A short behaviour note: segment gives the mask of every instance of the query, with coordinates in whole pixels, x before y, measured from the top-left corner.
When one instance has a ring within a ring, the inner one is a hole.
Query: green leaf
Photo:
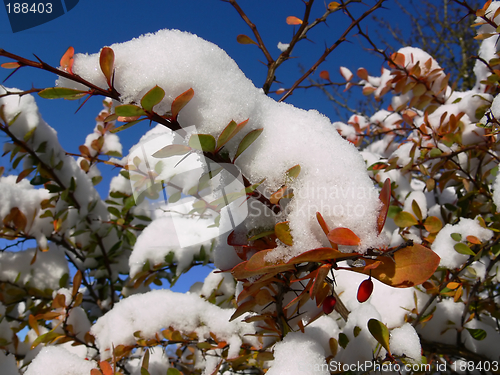
[[[71,100],[78,99],[86,95],[88,92],[84,91],[72,89],[60,87],[55,87],[51,88],[47,88],[43,90],[38,93],[39,96],[45,99],[66,99]]]
[[[215,139],[212,135],[204,134],[193,134],[189,140],[189,146],[193,148],[194,149],[200,150],[204,152],[214,152],[216,147],[216,143]]]
[[[249,37],[247,35],[241,34],[237,36],[237,42],[241,44],[253,44],[257,45],[257,43]]]
[[[441,155],[442,153],[442,151],[440,149],[436,148],[432,148],[429,155],[431,156],[429,157],[436,157]]]
[[[160,87],[156,85],[155,87],[154,87],[145,94],[141,100],[141,104],[142,108],[146,111],[152,111],[153,107],[162,101],[165,95],[165,91]]]
[[[339,335],[338,344],[344,349],[346,348],[349,342],[349,340],[347,336],[343,333],[340,333]]]
[[[243,126],[239,127],[238,125],[235,121],[231,121],[221,133],[218,138],[217,143],[217,149],[221,148],[231,139],[243,128]],[[248,122],[248,120],[244,123]]]
[[[121,217],[121,212],[115,207],[111,206],[107,208],[107,211],[113,215],[118,218]]]
[[[183,155],[191,151],[191,148],[187,146],[178,144],[173,144],[165,147],[155,152],[155,153],[151,155],[156,158],[166,158],[177,155]]]
[[[168,197],[168,203],[174,203],[180,200],[182,193],[181,191],[178,191],[172,194]]]
[[[423,217],[421,210],[416,200],[412,200],[412,209],[415,215],[418,219],[420,221],[422,221]]]
[[[250,132],[243,138],[238,147],[237,151],[233,160],[233,162],[259,137],[263,130],[263,128],[259,128],[261,129],[256,129]]]
[[[297,178],[300,173],[301,169],[300,165],[298,164],[293,167],[287,170],[286,174],[286,178],[287,182],[291,180],[293,180]]]
[[[142,119],[140,119],[128,122],[121,126],[117,128],[112,129],[110,132],[113,133],[121,132],[122,131],[129,128],[142,121],[146,119],[144,118]]]
[[[471,335],[474,339],[479,341],[484,340],[487,336],[487,332],[481,329],[474,329],[466,328],[467,330]]]
[[[149,350],[146,350],[144,355],[142,364],[141,375],[143,375],[142,373],[142,369],[148,370],[149,366],[149,361],[150,355]],[[149,371],[148,374],[146,375],[149,375]]]
[[[389,342],[389,331],[385,325],[381,322],[373,318],[368,321],[368,328],[373,337],[386,349],[388,353],[390,353]]]
[[[174,100],[171,107],[171,112],[173,117],[176,118],[184,106],[188,104],[189,101],[193,98],[194,94],[194,91],[191,87],[190,89],[186,91],[180,95],[176,98]]]
[[[107,83],[110,88],[112,87],[112,78],[114,66],[114,52],[111,48],[107,47],[105,47],[101,49],[99,61],[101,70],[106,78]]]
[[[476,255],[466,244],[462,243],[458,243],[454,245],[455,252],[456,251],[461,254],[474,256]]]
[[[462,240],[462,235],[459,233],[451,233],[450,235],[452,239],[458,242]]]
[[[128,104],[124,104],[126,105],[122,105],[115,107],[115,112],[118,116],[129,117],[134,117],[141,116],[146,114],[144,110],[138,106],[136,105]]]
[[[395,215],[394,220],[395,224],[399,227],[404,228],[419,224],[418,223],[418,222],[414,215],[410,213],[405,211],[402,211]]]
[[[180,371],[172,367],[167,370],[167,374],[165,375],[181,375],[181,372]]]

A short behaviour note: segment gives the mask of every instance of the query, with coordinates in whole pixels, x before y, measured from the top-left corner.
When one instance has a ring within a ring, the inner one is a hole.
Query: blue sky
[[[252,32],[229,3],[218,0],[191,0],[187,1],[145,0],[140,1],[124,0],[81,0],[71,11],[55,20],[28,30],[13,33],[9,25],[5,8],[0,9],[0,48],[24,57],[34,59],[33,54],[54,66],[58,66],[60,58],[69,46],[73,46],[76,52],[96,53],[104,46],[126,41],[143,34],[166,28],[189,31],[220,46],[235,60],[246,75],[259,87],[264,83],[267,68],[260,62],[265,58],[255,45],[239,45],[236,40],[237,34],[247,34],[253,38]],[[58,131],[61,144],[70,152],[78,153],[78,147],[95,126],[95,117],[102,107],[100,98],[94,98],[75,114],[80,103],[66,101],[37,99],[43,118]],[[279,54],[278,42],[286,43],[292,38],[294,27],[286,24],[286,17],[291,15],[302,18],[305,5],[299,0],[242,0],[238,3],[256,25],[268,49],[275,59]],[[333,43],[349,23],[346,16],[334,13],[327,26],[323,24],[310,32],[309,39],[301,42],[293,55],[296,59],[287,60],[278,70],[277,79],[289,87],[301,74],[298,64],[308,67],[322,54],[325,46]],[[351,34],[350,42],[345,43],[332,53],[321,69],[329,70],[333,81],[342,81],[338,70],[339,66],[346,66],[354,72],[358,67],[365,66],[375,76],[379,71],[382,60],[363,50],[358,39]],[[318,90],[310,89],[296,92],[286,101],[302,108],[316,109],[330,117],[333,122],[339,120],[332,106]],[[55,77],[48,73],[25,67],[6,82],[4,86],[24,89],[50,87],[54,85]],[[149,127],[145,122],[120,134],[126,155],[128,150]],[[395,20],[404,30],[407,21],[393,1],[387,1],[386,8],[377,12],[377,16]],[[319,17],[325,12],[325,2],[316,1],[312,11],[312,19]],[[368,0],[367,6],[356,4],[359,15],[376,1]],[[182,289],[192,284],[197,275],[190,275],[189,279],[178,287]],[[107,178],[99,186],[100,193],[107,194]],[[378,26],[372,22],[366,22],[365,26],[372,31]],[[11,71],[0,70],[0,79],[5,78]],[[318,71],[312,76],[318,80]],[[0,58],[0,63],[8,61]],[[108,176],[116,175],[117,170]]]

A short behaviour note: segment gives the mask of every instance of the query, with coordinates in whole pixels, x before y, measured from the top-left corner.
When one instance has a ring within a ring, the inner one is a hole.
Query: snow
[[[275,345],[274,350],[274,360],[273,365],[266,374],[271,375],[294,374],[303,375],[329,375],[328,364],[326,363],[324,350],[318,342],[312,338],[299,332],[291,332],[280,342]]]
[[[454,233],[460,234],[462,238],[461,243],[465,241],[467,236],[475,236],[481,241],[489,240],[493,235],[492,231],[481,226],[476,220],[464,218],[461,218],[459,222],[454,225],[448,224],[441,229],[431,247],[434,252],[441,257],[440,266],[452,269],[460,267],[469,259],[469,255],[461,254],[456,251],[453,247],[458,243],[450,236]]]
[[[214,333],[217,337],[225,341],[255,332],[252,324],[245,323],[237,320],[230,322],[230,318],[234,311],[233,309],[222,309],[204,300],[196,295],[177,293],[167,290],[156,290],[138,295],[133,295],[119,302],[114,308],[98,319],[92,327],[91,332],[96,338],[96,343],[102,354],[113,346],[124,345],[132,345],[137,341],[133,334],[139,330],[143,338],[152,338],[163,329],[171,327],[185,334],[195,332],[201,341],[206,340],[210,337],[210,332]],[[256,340],[251,338],[244,339],[259,347]]]
[[[2,370],[2,374],[5,375],[19,375],[19,372],[17,368],[17,365],[15,357],[11,354],[6,354],[2,351],[0,351],[0,367]]]
[[[236,163],[253,183],[266,179],[263,187],[269,195],[283,184],[286,170],[299,163],[302,169],[301,174],[291,185],[296,193],[289,205],[290,214],[276,218],[276,222],[289,220],[295,243],[292,247],[278,246],[269,258],[270,262],[288,259],[306,250],[321,246],[321,240],[314,235],[317,224],[315,217],[316,211],[321,211],[330,227],[348,227],[361,237],[360,252],[371,246],[381,246],[387,239],[378,236],[376,229],[376,219],[379,208],[378,194],[365,171],[364,162],[354,146],[343,140],[333,128],[327,118],[315,111],[305,111],[284,103],[278,103],[268,97],[248,80],[224,51],[194,35],[176,30],[162,30],[154,34],[149,34],[125,43],[111,46],[115,54],[115,88],[120,92],[125,103],[138,102],[145,93],[157,84],[166,91],[165,99],[154,108],[160,115],[168,110],[174,98],[191,87],[196,95],[180,114],[180,122],[186,126],[196,125],[197,132],[218,135],[232,119],[239,123],[249,118],[249,123],[243,131],[226,146],[230,153],[234,153],[239,141],[251,129],[264,128],[263,134],[238,159]],[[84,78],[102,87],[107,86],[98,66],[98,54],[90,55],[75,55],[73,71]],[[66,87],[76,86],[61,77],[57,84]],[[318,195],[323,188],[329,191],[326,199]],[[303,152],[303,147],[308,147],[308,152]]]
[[[59,346],[48,346],[50,347],[43,348],[33,361],[31,363],[25,373],[25,375],[89,375],[91,370],[98,367],[93,361],[88,361],[83,359],[63,348]]]
[[[330,228],[347,227],[361,238],[360,252],[386,245],[396,246],[409,238],[420,244],[428,234],[417,226],[403,232],[390,217],[381,235],[375,230],[380,203],[374,183],[390,178],[394,185],[393,196],[402,209],[417,216],[411,203],[417,203],[424,219],[432,215],[447,223],[434,239],[430,248],[441,257],[438,278],[465,265],[471,256],[456,252],[455,245],[474,235],[483,243],[493,238],[493,231],[482,227],[479,220],[454,217],[443,205],[454,204],[463,193],[453,182],[430,191],[424,182],[415,179],[414,171],[366,171],[367,166],[397,158],[399,168],[407,165],[433,147],[445,153],[459,152],[460,145],[424,137],[425,131],[440,131],[454,117],[460,116],[461,144],[472,145],[485,141],[485,130],[476,126],[478,109],[491,103],[490,115],[500,119],[500,101],[481,83],[491,72],[478,60],[475,69],[477,83],[473,90],[458,93],[442,83],[447,77],[433,57],[418,48],[404,47],[397,52],[405,56],[405,69],[420,68],[420,78],[433,72],[436,76],[426,89],[444,104],[426,114],[423,109],[400,110],[416,97],[412,90],[391,98],[391,108],[379,110],[370,117],[354,114],[347,123],[332,122],[315,110],[306,111],[272,100],[250,82],[224,51],[194,35],[176,30],[164,30],[111,46],[115,54],[115,86],[124,103],[139,103],[143,95],[157,84],[166,91],[165,99],[154,108],[161,116],[170,110],[173,99],[191,87],[196,95],[178,117],[188,137],[158,125],[145,134],[124,159],[112,161],[130,170],[130,180],[120,175],[113,178],[108,192],[134,196],[137,205],[130,209],[152,219],[131,246],[123,245],[122,254],[114,258],[109,270],[93,269],[89,279],[117,278],[120,273],[134,276],[169,262],[176,264],[177,277],[195,261],[214,261],[218,269],[227,270],[242,261],[227,241],[230,230],[244,240],[250,230],[270,230],[277,222],[288,221],[295,244],[289,247],[279,242],[265,261],[281,262],[301,253],[328,244],[314,216],[320,211]],[[111,308],[111,297],[98,301],[107,312],[89,319],[87,304],[52,309],[63,315],[38,328],[43,335],[51,328],[62,334],[61,320],[65,318],[81,341],[89,330],[95,337],[101,360],[111,357],[111,347],[137,344],[137,338],[153,338],[170,327],[185,336],[194,332],[200,341],[222,340],[228,343],[227,359],[238,358],[242,344],[249,344],[258,350],[269,344],[275,360],[266,362],[267,374],[329,374],[330,339],[339,340],[341,332],[349,339],[346,348],[339,346],[335,361],[352,364],[384,357],[385,352],[368,330],[367,322],[374,317],[389,327],[391,352],[415,364],[421,361],[420,338],[456,346],[458,334],[466,348],[494,360],[499,358],[497,322],[487,314],[463,323],[468,294],[456,301],[443,295],[431,303],[432,319],[414,328],[408,321],[432,298],[420,288],[394,289],[374,279],[374,291],[368,300],[360,304],[355,295],[360,284],[368,276],[342,269],[335,271],[335,290],[351,314],[345,323],[335,311],[307,324],[322,309],[309,300],[291,323],[301,320],[306,326],[303,332],[289,332],[280,343],[254,337],[259,325],[243,322],[251,313],[230,322],[236,298],[243,288],[229,274],[215,270],[184,294],[127,285],[120,290],[122,299]],[[69,273],[67,254],[53,240],[66,240],[83,248],[91,242],[90,234],[71,235],[80,229],[101,235],[101,247],[95,255],[114,246],[121,239],[107,222],[116,218],[94,188],[90,178],[101,174],[95,165],[86,173],[81,169],[82,158],[77,160],[67,155],[57,141],[56,132],[43,121],[31,95],[16,98],[11,96],[0,98],[7,120],[21,113],[9,129],[21,140],[33,128],[36,135],[26,142],[35,150],[45,141],[47,150],[23,160],[23,169],[40,163],[62,163],[52,177],[67,188],[75,176],[74,207],[60,198],[50,212],[67,212],[67,219],[54,231],[53,217],[40,218],[42,202],[56,196],[29,183],[31,176],[16,183],[17,176],[0,177],[0,220],[4,222],[17,208],[26,218],[25,234],[37,239],[38,249],[0,252],[0,281],[65,295],[67,305],[72,300],[71,291],[58,285],[62,276]],[[220,210],[199,206],[200,202],[212,202],[224,194],[241,192],[244,187],[241,175],[236,178],[222,172],[212,179],[210,189],[197,188],[201,175],[218,167],[198,153],[161,158],[152,155],[168,144],[186,145],[190,135],[201,133],[217,137],[232,119],[239,123],[249,118],[247,126],[224,147],[233,156],[243,136],[252,130],[264,128],[262,135],[235,161],[239,171],[253,183],[266,179],[259,189],[267,198],[284,184],[286,171],[297,164],[302,167],[298,179],[287,183],[295,195],[277,215],[254,201],[236,200]],[[32,328],[18,350],[28,365],[25,375],[88,375],[97,364],[83,359],[97,354],[85,346],[57,345],[28,349],[38,334]],[[118,136],[103,130],[103,120],[112,104],[108,99],[94,129],[84,142],[92,156],[97,155],[95,140],[102,139],[101,153],[122,157],[122,147]],[[500,278],[498,264],[487,273],[492,261],[487,255],[470,263],[459,275],[461,284]],[[108,87],[99,68],[99,54],[75,56],[74,72],[103,88]],[[491,159],[480,164],[464,151],[451,159],[463,169],[456,174],[461,178],[491,170],[499,153],[492,146]],[[383,137],[358,152],[359,132],[373,126],[385,131],[397,128],[411,119],[413,130]],[[372,89],[377,99],[391,87],[394,70],[383,69],[379,77],[369,76],[360,84]],[[196,368],[208,375],[217,368],[222,351],[219,347],[202,356],[199,351],[183,354],[196,357]],[[150,375],[163,374],[170,368],[169,358],[161,346],[151,350]],[[19,375],[15,357],[0,351],[1,374]],[[487,39],[480,46],[479,56],[487,61],[497,55],[496,37]],[[17,321],[0,320],[0,338],[8,340],[19,325]],[[130,374],[140,374],[142,348],[125,365]],[[492,183],[493,203],[500,208],[500,180],[498,176],[487,181]],[[32,306],[24,301],[8,313],[15,317],[31,313]],[[161,184],[167,185],[165,194],[142,199]],[[468,329],[482,329],[487,335],[484,340],[475,340]],[[77,265],[97,267],[97,261],[89,257],[83,263],[72,257]],[[339,71],[347,82],[354,77],[350,70],[342,66]],[[429,171],[439,161],[435,158],[422,165]],[[79,87],[60,77],[58,86]],[[483,25],[477,33],[495,32],[490,25]],[[0,302],[0,318],[5,316],[9,307]],[[491,16],[500,5],[497,1],[486,12]],[[293,291],[284,296],[286,302],[297,295]],[[279,42],[278,48],[284,52],[289,46]],[[219,228],[214,225],[220,213]]]
[[[421,363],[421,351],[420,340],[417,333],[413,327],[413,326],[408,323],[406,323],[399,328],[396,328],[391,331],[390,336],[389,346],[393,355],[398,355],[408,357],[411,362]]]
[[[13,252],[7,251],[0,252],[0,280],[22,286],[32,286],[42,290],[47,288],[54,290],[59,288],[59,281],[63,275],[69,273],[67,262],[64,256],[64,252],[56,245],[50,244],[48,251],[41,252],[33,248],[22,251],[17,251]],[[30,264],[34,257],[36,252],[36,261],[32,264]]]

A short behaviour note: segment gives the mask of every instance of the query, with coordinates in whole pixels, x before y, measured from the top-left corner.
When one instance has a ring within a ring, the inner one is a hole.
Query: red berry
[[[323,312],[326,314],[330,314],[334,309],[335,305],[337,301],[335,297],[330,295],[331,296],[328,296],[324,299],[322,307],[323,307]]]
[[[364,280],[360,285],[358,289],[357,298],[360,303],[362,303],[368,300],[368,299],[371,295],[373,291],[373,283],[371,279],[371,278]]]

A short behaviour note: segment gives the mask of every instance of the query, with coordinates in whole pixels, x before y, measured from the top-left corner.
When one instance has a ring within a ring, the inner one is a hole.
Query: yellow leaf
[[[328,5],[328,9],[331,11],[333,11],[339,7],[341,5],[338,2],[334,1],[335,2],[330,2]]]

